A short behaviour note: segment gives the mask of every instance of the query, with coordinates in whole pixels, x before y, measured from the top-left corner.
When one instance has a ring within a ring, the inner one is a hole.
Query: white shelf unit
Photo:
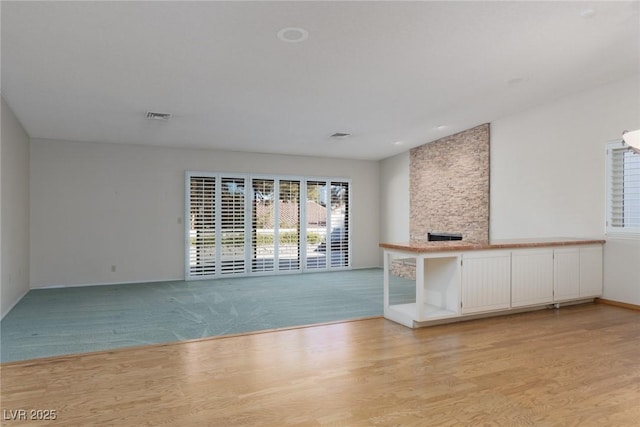
[[[386,250],[385,254],[384,297],[384,317],[409,327],[414,327],[414,322],[421,322],[459,316],[459,297],[461,278],[460,253],[423,253],[419,254],[408,252]],[[414,302],[399,304],[390,304],[390,287],[391,265],[395,260],[415,259],[415,278],[416,294]]]

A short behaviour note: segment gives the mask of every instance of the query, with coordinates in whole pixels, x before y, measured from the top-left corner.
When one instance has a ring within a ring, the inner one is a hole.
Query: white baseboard
[[[174,279],[154,279],[135,281],[111,282],[99,283],[77,284],[55,285],[44,285],[30,288],[32,290],[47,289],[70,288],[82,287],[103,286],[107,286],[129,284],[156,283],[165,282],[180,281],[184,281],[184,278],[176,278]]]
[[[76,284],[66,284],[62,285],[58,284],[48,284],[32,287],[31,288],[32,290],[45,289],[68,288],[98,286],[104,286],[128,284],[153,283],[180,281],[214,280],[217,279],[211,277],[193,278],[177,277],[179,278],[162,278],[134,281],[110,282],[98,283]],[[271,272],[265,274],[241,275],[236,276],[232,275],[226,276],[223,278],[232,278],[237,277],[241,278],[258,277],[293,274],[307,274],[333,272],[341,272],[368,269],[381,269],[381,267],[376,266],[372,267],[364,267],[352,268],[350,267],[341,269],[314,271],[285,271],[274,274]]]

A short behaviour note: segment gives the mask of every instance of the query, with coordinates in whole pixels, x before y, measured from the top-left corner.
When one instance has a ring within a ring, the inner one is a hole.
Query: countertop
[[[395,243],[379,243],[379,247],[386,249],[390,249],[417,253],[483,250],[502,249],[525,248],[551,247],[596,244],[604,244],[606,240],[596,239],[583,239],[560,237],[558,238],[524,239],[496,240],[489,243],[482,243],[459,241],[443,241],[421,242]]]

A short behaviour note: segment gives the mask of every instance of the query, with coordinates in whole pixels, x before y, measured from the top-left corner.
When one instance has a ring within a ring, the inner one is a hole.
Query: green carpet
[[[383,314],[383,273],[381,269],[363,269],[350,271],[194,281],[186,281],[31,290],[0,323],[0,361],[4,362],[160,343],[360,318]],[[391,297],[394,303],[415,301],[415,285],[410,281],[394,278]]]

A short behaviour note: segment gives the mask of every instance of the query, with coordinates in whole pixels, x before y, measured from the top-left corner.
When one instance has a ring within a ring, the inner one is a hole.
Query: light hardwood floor
[[[1,368],[2,425],[125,426],[154,425],[181,426],[233,426],[256,425],[281,426],[467,426],[490,425],[519,426],[638,426],[640,418],[640,312],[612,306],[591,304],[412,330],[380,318],[336,324],[190,342],[4,364]],[[55,410],[55,421],[9,421],[21,409],[29,419],[32,410]]]

